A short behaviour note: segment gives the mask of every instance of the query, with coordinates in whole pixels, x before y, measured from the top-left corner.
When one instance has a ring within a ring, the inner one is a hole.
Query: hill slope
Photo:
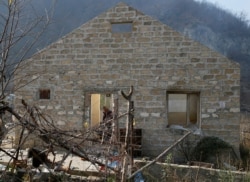
[[[241,65],[241,109],[250,111],[250,80],[247,80],[250,76],[250,28],[244,17],[236,16],[231,13],[204,1],[202,2],[197,2],[193,0],[156,0],[152,1],[138,0],[124,0],[125,3],[157,19],[185,35],[217,51],[231,59],[240,63]],[[56,4],[52,23],[42,38],[42,41],[38,47],[41,48],[57,39],[76,28],[87,21],[110,8],[119,2],[119,0],[59,0]],[[47,9],[50,4],[51,0],[45,0],[41,1],[34,1],[34,6],[39,10]]]

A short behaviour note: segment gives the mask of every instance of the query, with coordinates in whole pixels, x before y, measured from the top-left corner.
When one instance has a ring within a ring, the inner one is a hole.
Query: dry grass
[[[241,113],[240,134],[240,143],[239,147],[241,158],[242,163],[242,167],[245,171],[249,171],[250,169],[250,113],[245,112],[247,113]]]
[[[240,123],[240,141],[245,147],[250,148],[250,113],[245,112],[247,113],[243,113],[241,114]]]

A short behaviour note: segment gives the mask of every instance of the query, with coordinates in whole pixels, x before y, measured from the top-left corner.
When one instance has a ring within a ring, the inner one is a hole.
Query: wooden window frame
[[[200,120],[201,112],[200,99],[200,92],[198,91],[167,91],[167,111],[168,121],[168,125],[180,125],[185,127],[190,125],[191,124],[198,126],[200,125],[201,118]],[[185,94],[187,96],[186,99],[186,107],[185,105],[186,113],[186,121],[182,121],[178,123],[178,122],[171,121],[170,112],[169,113],[170,108],[169,103],[170,105],[169,95],[171,94]],[[190,109],[191,111],[190,107],[191,107],[190,103],[191,97],[190,95],[196,95],[197,97],[195,101],[196,101],[196,106],[195,110],[196,114],[196,122],[190,122]]]

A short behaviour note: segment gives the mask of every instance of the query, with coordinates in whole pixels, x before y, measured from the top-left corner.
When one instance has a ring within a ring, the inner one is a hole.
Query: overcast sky
[[[247,19],[250,23],[250,0],[205,0],[205,1],[213,3],[224,9],[228,10],[234,13],[241,14],[239,13],[243,12],[247,15]],[[202,0],[196,0],[199,1],[204,1]]]

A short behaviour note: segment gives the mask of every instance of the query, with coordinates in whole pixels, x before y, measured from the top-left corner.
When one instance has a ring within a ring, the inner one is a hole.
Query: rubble
[[[113,118],[105,122],[107,123],[117,123],[119,117],[128,116],[128,125],[124,143],[120,142],[115,132],[117,128],[112,128],[109,134],[111,136],[109,140],[104,140],[97,135],[101,126],[94,128],[86,128],[83,130],[68,130],[62,129],[47,115],[35,106],[30,106],[22,99],[22,103],[25,109],[25,112],[23,116],[19,115],[13,108],[6,105],[3,110],[13,115],[16,118],[15,131],[18,127],[18,136],[13,149],[0,148],[3,159],[2,164],[6,166],[6,170],[2,172],[1,177],[10,172],[17,176],[32,176],[32,178],[42,178],[60,175],[61,172],[65,175],[86,176],[86,177],[95,176],[104,179],[112,178],[118,181],[122,180],[126,180],[128,166],[133,166],[133,160],[131,156],[133,147],[129,138],[132,134],[131,130],[132,122],[131,116],[133,116],[133,107],[130,107],[127,113],[120,116],[116,115],[113,122]],[[42,140],[42,144],[40,148],[34,147],[24,150],[22,150],[26,141],[31,135]],[[122,92],[123,95],[130,103],[133,89],[132,86],[129,95],[127,95]],[[118,126],[117,124],[113,124],[113,127]],[[55,148],[60,150],[55,151]]]

